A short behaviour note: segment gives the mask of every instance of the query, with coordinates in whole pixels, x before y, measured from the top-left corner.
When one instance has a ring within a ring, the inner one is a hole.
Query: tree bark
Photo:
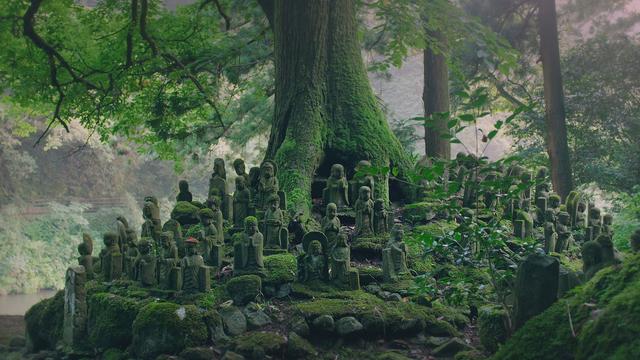
[[[555,0],[539,0],[539,23],[540,49],[543,67],[545,107],[545,114],[547,151],[550,159],[553,189],[564,199],[573,188],[572,175],[567,138],[567,133],[565,117],[564,98],[561,72],[558,33]]]
[[[273,9],[273,27],[275,43],[276,92],[275,97],[275,114],[266,156],[278,163],[281,188],[288,193],[288,201],[297,209],[309,207],[312,180],[316,174],[327,175],[332,163],[342,163],[346,169],[353,169],[359,160],[370,160],[374,166],[397,166],[402,170],[410,165],[407,154],[390,130],[370,86],[358,43],[355,0],[276,0]],[[388,188],[385,180],[376,185],[376,196],[388,199]]]
[[[431,48],[424,49],[424,83],[423,98],[425,118],[429,119],[429,123],[425,122],[425,153],[427,157],[432,158],[451,159],[451,145],[449,139],[443,139],[441,135],[449,131],[447,124],[448,119],[433,115],[450,111],[449,90],[449,79],[448,66],[444,54],[435,53]]]

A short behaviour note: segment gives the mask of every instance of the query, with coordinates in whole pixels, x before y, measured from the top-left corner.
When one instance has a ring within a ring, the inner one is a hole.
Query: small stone
[[[313,327],[317,330],[323,332],[333,332],[335,325],[333,317],[329,315],[322,315],[318,317],[313,321]]]
[[[431,347],[438,347],[447,342],[447,341],[451,339],[447,337],[443,337],[430,336],[425,339],[425,345]]]
[[[307,337],[309,335],[310,331],[309,327],[305,319],[301,317],[297,317],[292,321],[291,330],[294,332],[299,335],[303,337]]]
[[[224,327],[227,333],[232,336],[236,336],[241,334],[245,332],[247,328],[247,321],[244,315],[237,307],[233,306],[227,306],[229,307],[224,307],[219,310],[220,315],[223,319]]]
[[[336,331],[340,336],[348,336],[358,332],[362,330],[364,326],[355,318],[350,316],[348,317],[344,317],[340,319],[335,323]]]
[[[193,347],[192,348],[188,348],[182,351],[179,355],[181,359],[188,360],[209,360],[218,359],[219,355],[211,347]]]
[[[385,300],[390,301],[401,302],[402,300],[402,296],[400,294],[396,293],[393,293],[389,295],[389,297]]]
[[[251,306],[247,306],[243,311],[246,318],[249,329],[252,330],[265,326],[271,323],[271,319],[264,311],[260,309],[256,309]]]
[[[462,340],[458,338],[452,338],[441,345],[435,349],[432,354],[437,357],[451,357],[460,352],[464,351],[473,350],[467,343]]]
[[[275,293],[275,297],[279,299],[284,298],[290,295],[292,288],[291,283],[286,283],[279,286],[277,292]]]
[[[264,295],[268,297],[271,297],[275,296],[276,292],[276,287],[273,285],[264,285],[263,288]]]
[[[290,332],[288,338],[287,357],[290,359],[300,359],[315,358],[318,354],[312,344],[302,337],[294,332]]]
[[[228,281],[226,286],[228,292],[233,300],[235,305],[242,306],[252,301],[256,301],[261,292],[262,285],[260,276],[255,275],[246,275],[235,277]]]
[[[374,284],[370,284],[363,287],[363,289],[367,292],[374,294],[378,294],[381,290],[380,286]]]
[[[383,300],[387,300],[391,295],[392,294],[388,291],[380,291],[378,294]]]

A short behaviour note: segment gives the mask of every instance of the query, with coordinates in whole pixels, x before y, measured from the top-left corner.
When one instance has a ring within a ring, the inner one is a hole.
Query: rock
[[[256,275],[246,275],[235,277],[228,281],[226,285],[227,291],[233,300],[235,305],[242,306],[252,301],[256,301],[259,295],[261,295],[262,283],[261,278]]]
[[[58,341],[62,339],[64,311],[64,290],[59,290],[54,297],[41,301],[33,306],[26,312],[25,317],[27,346],[28,352],[35,352],[46,349],[54,349]]]
[[[243,311],[247,321],[248,329],[253,330],[262,327],[271,323],[271,319],[264,311],[260,309],[254,304],[249,304]]]
[[[88,297],[88,317],[87,326],[88,338],[92,346],[100,349],[117,348],[124,349],[131,344],[133,323],[141,307],[140,303],[134,299],[124,297],[108,293],[96,293]]]
[[[227,335],[228,334],[231,336],[236,336],[241,334],[245,332],[247,328],[247,323],[246,319],[244,315],[237,307],[233,306],[228,306],[220,309],[219,313],[222,318]]]
[[[221,360],[244,360],[245,358],[245,357],[239,354],[232,351],[227,351]]]
[[[451,338],[447,337],[442,337],[430,336],[425,339],[425,345],[430,347],[434,347],[435,348],[440,346],[447,342]]]
[[[179,355],[181,359],[188,360],[213,360],[221,358],[214,350],[213,348],[209,347],[191,347],[193,348],[188,348],[182,351]]]
[[[288,337],[287,358],[290,359],[305,359],[316,358],[318,354],[312,344],[302,337],[295,332],[291,332]]]
[[[291,324],[291,331],[292,331],[299,335],[303,337],[307,337],[309,334],[310,330],[308,324],[304,318],[302,317],[297,317],[295,318],[294,318]]]
[[[520,327],[528,320],[532,317],[542,312],[554,303],[557,298],[559,279],[559,263],[557,259],[552,257],[541,254],[533,254],[528,256],[524,262],[518,268],[515,287],[514,325],[516,329]]]
[[[20,349],[25,347],[26,345],[26,340],[24,336],[16,336],[12,338],[11,338],[8,345],[12,349]]]
[[[400,294],[396,293],[393,293],[389,295],[389,297],[385,300],[390,301],[395,301],[399,302],[402,301],[402,296]]]
[[[229,338],[224,331],[224,324],[222,318],[218,312],[211,309],[204,314],[204,321],[207,326],[209,334],[211,338],[210,340],[215,344],[222,342],[226,342]]]
[[[359,332],[363,329],[363,325],[355,318],[350,316],[348,317],[344,317],[338,320],[335,324],[335,328],[338,335],[343,336],[349,336]]]
[[[146,305],[140,310],[133,323],[133,336],[131,348],[137,358],[152,359],[161,354],[175,354],[187,347],[199,346],[207,342],[208,336],[207,327],[199,310],[194,305],[182,305],[166,302],[154,302]]]
[[[508,338],[507,315],[505,310],[497,306],[484,306],[479,309],[478,324],[480,341],[486,350],[491,353],[497,351],[499,345],[505,342]]]
[[[386,300],[391,296],[391,292],[387,291],[381,291],[377,294],[384,300]]]
[[[454,356],[459,352],[472,350],[472,348],[462,340],[458,338],[452,338],[441,345],[434,350],[431,354],[437,357],[450,357]]]
[[[335,327],[334,318],[330,315],[322,315],[314,319],[312,324],[314,329],[321,332],[333,332]]]
[[[286,339],[281,335],[274,332],[248,332],[239,336],[234,339],[234,346],[233,350],[249,359],[256,360],[261,360],[270,357],[280,359],[284,357],[284,346],[286,343]]]
[[[364,285],[363,289],[368,292],[374,294],[378,294],[381,290],[380,286],[374,284],[370,284],[365,286]]]
[[[292,286],[291,283],[286,283],[279,286],[274,296],[279,299],[289,296],[292,290]]]

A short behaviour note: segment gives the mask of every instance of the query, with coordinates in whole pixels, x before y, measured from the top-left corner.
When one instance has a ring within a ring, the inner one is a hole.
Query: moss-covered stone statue
[[[371,189],[366,186],[361,186],[359,192],[359,196],[355,205],[356,219],[355,230],[357,236],[369,236],[373,235],[373,225],[374,203],[371,197]]]
[[[213,213],[213,224],[216,228],[217,232],[217,236],[216,240],[219,244],[224,242],[224,215],[221,209],[221,204],[217,198],[213,198],[207,202],[207,206]]]
[[[287,230],[284,226],[284,214],[280,207],[280,197],[276,194],[272,194],[267,200],[267,206],[264,218],[264,243],[265,249],[278,250],[287,250],[286,246],[289,244],[282,244],[282,238],[281,234],[282,230]]]
[[[375,200],[374,204],[373,225],[374,233],[379,236],[389,233],[389,215],[386,209],[384,200],[380,198]]]
[[[571,223],[570,214],[565,211],[561,211],[558,215],[558,219],[556,229],[558,235],[558,239],[555,251],[561,253],[567,251],[571,245],[574,241],[573,235],[571,229]]]
[[[251,215],[251,193],[247,185],[247,177],[241,176],[237,176],[235,180],[236,189],[233,196],[233,222],[235,231],[241,231],[244,226],[244,219]]]
[[[546,255],[556,251],[557,244],[558,240],[558,235],[556,232],[554,223],[550,222],[545,222],[544,227],[544,248]]]
[[[158,283],[162,288],[176,290],[180,290],[179,282],[181,281],[181,273],[179,276],[180,271],[178,267],[179,263],[178,251],[173,240],[173,232],[163,232],[161,235],[161,246],[158,250],[158,270],[157,268],[158,276]]]
[[[104,248],[100,251],[101,271],[104,281],[112,281],[121,277],[122,273],[122,255],[118,246],[118,235],[113,232],[108,232],[103,235]]]
[[[611,237],[613,236],[613,215],[611,214],[605,214],[602,219],[602,228],[601,232]]]
[[[222,256],[221,251],[222,242],[219,237],[218,228],[214,222],[217,214],[210,208],[204,208],[199,211],[200,223],[201,227],[200,231],[197,235],[198,245],[198,251],[204,259],[205,263],[208,265],[218,266],[221,261],[220,257]]]
[[[597,239],[600,234],[602,230],[602,217],[600,209],[592,206],[588,213],[588,219],[585,236],[586,241],[592,241]]]
[[[127,230],[129,229],[129,225],[127,219],[122,215],[116,216],[116,233],[118,236],[118,245],[123,255],[126,251],[127,241]]]
[[[257,195],[255,199],[256,203],[256,209],[263,210],[268,206],[267,201],[273,195],[277,195],[279,190],[279,183],[277,177],[277,167],[275,163],[269,160],[265,160],[260,167],[260,176],[257,189]]]
[[[169,231],[173,233],[173,238],[178,251],[179,256],[183,258],[185,251],[185,247],[183,233],[182,226],[176,219],[171,218],[162,226],[162,232]]]
[[[243,177],[245,180],[245,184],[249,184],[249,176],[247,172],[246,171],[246,165],[243,159],[238,158],[233,161],[233,167],[237,177]]]
[[[149,238],[153,239],[157,243],[159,240],[159,236],[161,232],[161,227],[159,213],[159,208],[155,197],[147,197],[144,202],[143,209],[143,223],[141,229],[141,238]]]
[[[90,235],[84,232],[83,236],[83,240],[78,246],[78,251],[79,255],[78,260],[79,265],[83,266],[85,269],[86,276],[88,280],[93,279],[94,275],[93,258],[92,254],[93,248],[93,241]]]
[[[337,241],[334,247],[330,251],[329,261],[330,277],[331,281],[340,287],[353,289],[358,291],[359,287],[358,269],[352,269],[350,261],[351,260],[350,249],[347,243],[347,236],[344,232],[337,235]]]
[[[534,195],[536,199],[543,198],[547,199],[550,194],[550,186],[548,182],[548,170],[545,166],[538,169],[535,180],[536,182],[535,189],[535,193]]]
[[[332,203],[336,204],[338,209],[343,209],[349,206],[349,185],[345,175],[345,171],[343,165],[339,164],[334,164],[331,168],[330,177],[327,179],[326,186],[323,190],[323,201],[325,205]]]
[[[382,251],[383,265],[383,274],[385,281],[391,282],[392,281],[396,281],[401,278],[409,275],[409,272],[406,261],[407,255],[407,247],[403,240],[404,234],[404,230],[399,226],[393,229],[390,239],[386,246]]]
[[[126,276],[130,279],[135,279],[135,275],[134,264],[139,255],[138,247],[138,243],[136,231],[132,229],[127,229],[127,245],[126,250],[123,254],[124,260],[123,267],[123,271]]]
[[[189,202],[193,201],[193,197],[192,194],[189,189],[189,183],[185,180],[180,180],[178,186],[179,184],[179,192],[177,196],[176,197],[176,201],[179,202],[183,201],[188,202]]]
[[[151,240],[148,238],[142,238],[138,244],[139,255],[134,264],[136,276],[136,280],[144,287],[152,287],[157,285],[157,260],[153,253]]]
[[[341,222],[337,215],[337,206],[333,203],[329,203],[326,207],[325,216],[322,218],[321,223],[322,232],[325,234],[328,240],[328,249],[333,249],[337,242],[337,238],[341,228]]]
[[[375,178],[371,175],[365,175],[356,177],[350,181],[350,199],[357,199],[359,196],[359,191],[362,186],[368,186],[371,192],[372,197],[376,195],[375,188]],[[356,174],[363,171],[367,168],[372,166],[371,162],[367,160],[361,160],[356,164],[355,170]]]
[[[208,266],[206,266],[202,256],[198,254],[198,240],[190,236],[185,242],[186,248],[186,255],[182,259],[180,263],[180,267],[182,271],[182,291],[186,293],[193,293],[202,292],[210,290],[210,271]]]
[[[326,252],[328,240],[326,236],[320,232],[308,232],[303,239],[303,247],[304,253],[298,257],[298,279],[302,282],[309,282],[321,280],[325,281],[329,279],[329,268],[327,250]]]
[[[208,205],[215,199],[217,199],[218,206],[223,212],[223,217],[227,220],[229,214],[225,214],[225,202],[228,196],[228,191],[226,179],[226,172],[223,159],[218,158],[214,160],[214,167],[213,172],[209,181],[209,190],[207,200]]]
[[[234,236],[234,248],[233,271],[234,275],[243,275],[247,274],[264,275],[264,262],[263,257],[264,239],[258,228],[258,220],[254,217],[250,216],[245,219],[245,228],[244,232]]]

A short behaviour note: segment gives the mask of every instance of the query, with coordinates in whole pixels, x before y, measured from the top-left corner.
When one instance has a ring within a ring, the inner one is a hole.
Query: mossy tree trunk
[[[425,123],[425,156],[433,158],[439,158],[449,160],[451,157],[451,145],[449,140],[441,136],[448,133],[449,129],[447,125],[448,118],[434,115],[438,113],[445,113],[450,111],[449,88],[449,74],[446,56],[428,47],[424,51],[424,84],[423,97],[425,117],[431,121]],[[440,33],[430,34],[444,43],[444,38]]]
[[[350,170],[361,160],[370,160],[374,166],[397,166],[402,170],[410,165],[406,154],[400,144],[391,131],[372,91],[362,59],[357,34],[356,9],[355,0],[276,0],[272,3],[262,0],[261,4],[272,24],[275,41],[276,88],[275,103],[275,115],[268,146],[266,157],[275,160],[279,168],[280,187],[288,194],[291,205],[298,209],[309,206],[311,183],[316,174],[326,175],[331,164],[340,163]],[[376,185],[376,196],[388,198],[388,187],[380,181],[380,186]],[[273,12],[269,14],[269,4]]]

